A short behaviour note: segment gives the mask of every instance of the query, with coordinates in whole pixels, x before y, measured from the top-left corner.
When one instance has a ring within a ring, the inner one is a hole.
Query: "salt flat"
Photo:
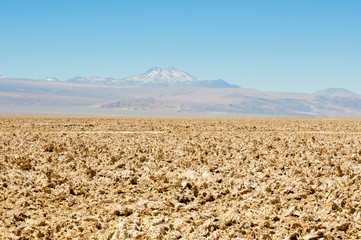
[[[299,119],[163,118],[97,118],[57,117],[0,117],[0,239],[9,239],[181,239],[356,239],[361,237],[361,119]]]

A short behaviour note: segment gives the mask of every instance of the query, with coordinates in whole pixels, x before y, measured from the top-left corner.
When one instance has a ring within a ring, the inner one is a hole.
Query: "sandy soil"
[[[361,239],[361,119],[241,119],[101,118],[66,118],[0,117],[0,239],[292,239]]]

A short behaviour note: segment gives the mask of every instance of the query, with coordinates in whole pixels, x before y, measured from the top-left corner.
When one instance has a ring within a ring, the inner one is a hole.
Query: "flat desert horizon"
[[[86,117],[0,116],[1,143],[0,148],[0,239],[292,239],[361,239],[361,192],[361,119],[277,118],[192,118]]]

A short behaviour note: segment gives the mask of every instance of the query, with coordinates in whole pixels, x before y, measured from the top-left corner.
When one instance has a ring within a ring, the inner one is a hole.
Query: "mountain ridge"
[[[352,91],[345,88],[327,88],[318,91],[314,93],[315,95],[330,96],[360,96],[360,95]]]
[[[81,77],[79,76],[65,81],[67,82],[81,84],[109,85],[120,86],[129,86],[140,85],[147,86],[168,87],[172,86],[191,87],[221,88],[239,88],[239,86],[235,84],[231,84],[222,79],[212,80],[200,80],[190,74],[186,72],[177,70],[173,65],[167,68],[153,67],[144,73],[138,74],[125,78],[116,79],[114,78],[88,77]]]
[[[0,79],[0,115],[6,110],[16,111],[12,109],[42,109],[38,106],[72,108],[77,112],[81,108],[93,113],[100,112],[104,109],[118,115],[125,111],[135,112],[147,115],[154,111],[163,112],[176,116],[179,112],[185,116],[189,116],[195,113],[204,116],[214,113],[222,113],[237,116],[251,115],[259,116],[316,117],[361,117],[361,95],[347,89],[337,88],[330,88],[311,93],[291,93],[264,91],[233,86],[221,79],[215,80],[199,80],[193,77],[191,81],[176,81],[172,83],[147,82],[143,83],[142,78],[140,85],[119,79],[94,77],[89,78],[77,77],[78,82],[62,81],[57,81],[53,78],[39,80],[12,78],[5,77]],[[148,74],[153,71],[158,74],[162,69],[153,68]],[[157,81],[156,75],[152,75],[154,81]],[[23,110],[19,110],[23,114]]]

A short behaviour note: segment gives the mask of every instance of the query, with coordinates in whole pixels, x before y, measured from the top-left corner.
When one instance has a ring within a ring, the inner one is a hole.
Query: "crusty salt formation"
[[[247,119],[127,118],[76,118],[0,117],[1,142],[0,151],[0,239],[9,239],[293,239],[361,239],[361,119]]]

